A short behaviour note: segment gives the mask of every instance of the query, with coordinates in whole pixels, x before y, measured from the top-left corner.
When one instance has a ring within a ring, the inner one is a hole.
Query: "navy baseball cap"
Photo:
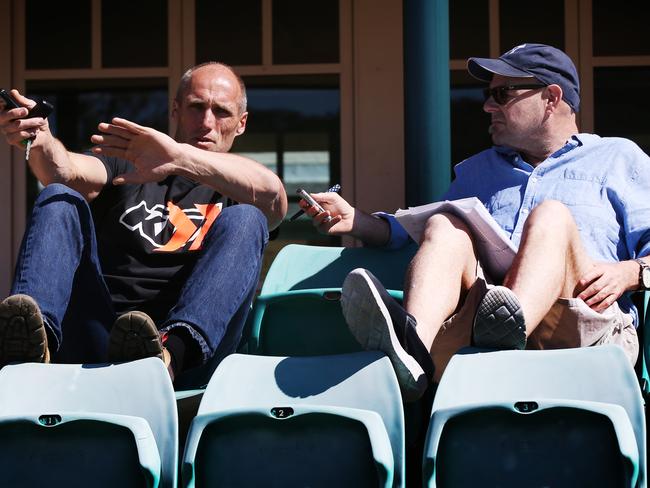
[[[551,46],[540,44],[527,43],[516,46],[496,59],[484,58],[469,58],[467,65],[470,74],[481,81],[490,82],[494,74],[509,77],[534,77],[545,85],[558,84],[562,89],[564,101],[576,112],[579,110],[580,100],[579,80],[575,66],[571,59],[562,51]]]

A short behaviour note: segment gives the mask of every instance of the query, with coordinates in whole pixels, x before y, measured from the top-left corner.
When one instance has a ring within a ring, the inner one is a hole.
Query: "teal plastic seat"
[[[643,314],[640,320],[643,320],[643,325],[640,331],[642,341],[640,345],[640,359],[641,363],[640,376],[640,381],[644,397],[646,399],[650,398],[650,375],[648,371],[648,366],[650,362],[650,314],[648,310],[648,306],[650,298],[650,292],[645,292],[643,295]]]
[[[417,250],[417,245],[408,246],[398,251],[391,251],[366,247],[360,248],[326,247],[291,244],[284,247],[275,258],[266,277],[261,291],[261,295],[297,290],[329,288],[340,288],[349,271],[359,267],[368,269],[374,273],[387,289],[402,290],[404,274],[409,263]]]
[[[313,357],[277,357],[234,354],[226,358],[217,368],[202,398],[198,413],[191,426],[183,458],[182,478],[185,486],[404,486],[404,418],[398,385],[389,360],[379,352],[362,352],[340,355]]]
[[[636,376],[622,349],[612,346],[546,351],[460,352],[453,357],[444,373],[434,399],[423,459],[423,473],[426,486],[475,486],[477,478],[486,486],[610,486],[646,486],[646,433],[643,402]]]
[[[3,486],[30,487],[52,486],[57,487],[85,487],[89,486],[122,487],[159,487],[161,462],[153,434],[147,421],[139,417],[119,415],[94,414],[83,412],[62,412],[55,414],[31,415],[0,417],[0,466]]]
[[[174,488],[177,482],[178,424],[175,395],[167,370],[159,359],[150,358],[128,363],[111,365],[36,364],[30,363],[7,365],[0,370],[0,439],[0,466],[3,486],[93,487],[144,486]]]
[[[308,246],[292,244],[283,248],[272,263],[259,296],[255,302],[246,328],[249,332],[247,347],[242,351],[257,354],[284,356],[337,354],[361,351],[360,347],[345,325],[340,306],[341,286],[348,273],[355,268],[362,267],[372,271],[396,299],[401,300],[404,274],[409,263],[416,250],[415,246],[399,251],[387,251],[369,248],[351,248]]]

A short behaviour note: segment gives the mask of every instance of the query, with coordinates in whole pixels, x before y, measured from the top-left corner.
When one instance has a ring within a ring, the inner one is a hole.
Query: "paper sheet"
[[[498,280],[502,279],[512,264],[517,248],[479,200],[475,197],[456,200],[437,202],[416,207],[411,207],[405,210],[401,209],[395,213],[395,217],[408,233],[414,241],[419,243],[427,220],[431,216],[437,213],[451,213],[461,218],[472,230],[478,253],[482,266],[491,278]]]

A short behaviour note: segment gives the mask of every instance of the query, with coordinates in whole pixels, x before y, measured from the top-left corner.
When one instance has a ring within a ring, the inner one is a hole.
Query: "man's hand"
[[[355,210],[349,203],[335,192],[314,193],[312,196],[326,211],[320,212],[315,208],[311,206],[304,200],[300,200],[299,204],[306,214],[312,218],[313,224],[321,233],[329,235],[346,235],[351,233],[353,229]],[[331,216],[330,220],[326,219]]]
[[[46,118],[34,117],[25,119],[29,111],[36,103],[36,102],[21,95],[16,89],[10,91],[12,97],[23,107],[0,111],[0,131],[3,135],[9,144],[24,149],[23,140],[35,138],[39,132],[49,131],[49,126]]]
[[[336,193],[331,192],[311,194],[313,198],[324,208],[325,212],[319,212],[301,199],[300,205],[313,220],[313,224],[321,233],[329,235],[349,235],[359,239],[370,246],[384,246],[390,238],[390,226],[384,219],[369,215],[353,207],[344,199]],[[328,215],[331,219],[327,219]]]
[[[623,261],[617,263],[597,262],[591,270],[585,274],[578,283],[578,288],[583,291],[576,297],[581,299],[596,312],[602,312],[616,301],[624,292],[636,289],[638,281],[639,264],[633,261]]]
[[[90,140],[98,146],[92,148],[93,153],[116,157],[128,160],[136,167],[135,172],[118,175],[113,180],[113,184],[137,184],[160,181],[175,173],[181,153],[178,143],[167,135],[151,128],[142,126],[121,118],[114,118],[111,124],[101,122],[98,127],[104,135],[93,135]]]

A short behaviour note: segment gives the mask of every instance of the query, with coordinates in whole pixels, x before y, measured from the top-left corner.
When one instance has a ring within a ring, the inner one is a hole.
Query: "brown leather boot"
[[[33,298],[27,295],[17,294],[8,297],[0,303],[0,366],[13,362],[33,362],[50,363],[50,358],[46,331],[40,308]]]

